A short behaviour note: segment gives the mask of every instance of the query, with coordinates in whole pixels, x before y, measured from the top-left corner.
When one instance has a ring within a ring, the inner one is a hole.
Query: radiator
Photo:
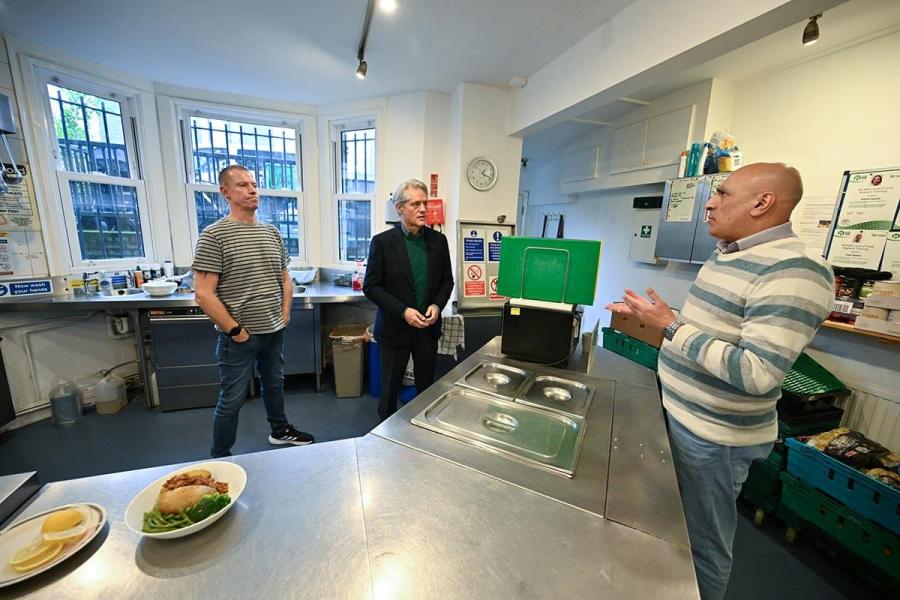
[[[857,431],[874,440],[894,452],[900,453],[900,402],[885,398],[875,394],[853,389],[851,395],[835,403],[845,410],[841,425]]]

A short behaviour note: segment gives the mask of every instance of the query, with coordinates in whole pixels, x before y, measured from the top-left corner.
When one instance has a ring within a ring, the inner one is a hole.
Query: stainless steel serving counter
[[[40,487],[38,481],[36,472],[31,471],[29,472],[0,476],[0,525],[4,524],[8,517],[17,511]]]
[[[409,424],[410,410],[402,410],[366,437],[229,458],[247,470],[249,484],[235,507],[214,526],[180,540],[144,540],[126,528],[122,518],[129,500],[149,482],[179,467],[175,465],[48,484],[22,513],[23,517],[69,502],[98,502],[110,513],[106,530],[76,556],[38,577],[3,591],[15,597],[56,598],[258,597],[369,598],[699,598],[678,497],[669,495],[674,485],[671,464],[657,459],[655,467],[644,468],[639,464],[667,442],[656,437],[663,418],[655,388],[582,376],[582,380],[601,385],[609,402],[594,400],[603,418],[589,422],[584,451],[608,456],[608,475],[577,470],[573,479],[547,474],[556,489],[545,487],[540,478],[510,481],[513,461],[488,453],[490,460],[474,464],[461,451],[449,458],[387,439],[412,428],[436,438],[444,437]],[[607,498],[604,511],[587,510],[561,498],[567,485],[578,487],[581,478],[591,482],[581,494]],[[497,349],[496,340],[476,354],[480,361]],[[593,360],[603,362],[615,355],[595,349]],[[422,406],[432,393],[431,389],[408,406]],[[629,493],[632,507],[616,506]],[[651,497],[661,497],[675,506],[665,506]],[[439,385],[455,380],[452,372]]]
[[[0,301],[0,312],[9,311],[30,312],[52,310],[134,310],[160,308],[180,308],[197,306],[193,293],[178,294],[162,297],[152,297],[145,293],[118,296],[46,296],[27,298],[19,298]],[[308,284],[304,292],[293,294],[294,304],[312,304],[358,302],[368,302],[361,291],[355,291],[350,288],[323,282]]]

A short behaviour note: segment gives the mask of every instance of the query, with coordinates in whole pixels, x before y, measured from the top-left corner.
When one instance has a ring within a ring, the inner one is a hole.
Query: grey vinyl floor
[[[54,481],[208,458],[211,437],[212,409],[197,409],[165,413],[146,409],[138,398],[119,414],[106,416],[90,413],[77,425],[64,429],[53,427],[48,419],[0,435],[0,475],[35,470],[43,483]],[[801,535],[795,544],[789,545],[783,540],[784,528],[773,515],[759,529],[752,524],[752,508],[742,505],[734,549],[734,565],[726,600],[800,598],[809,600],[900,598],[894,589],[873,587],[868,583],[878,578],[861,576],[853,569],[825,553],[811,538]],[[288,378],[286,385],[286,411],[294,425],[313,434],[319,442],[366,435],[378,422],[377,400],[366,394],[359,398],[337,398],[328,386],[317,392],[311,377]],[[249,399],[242,409],[235,454],[279,450],[267,443],[269,429],[261,399]]]

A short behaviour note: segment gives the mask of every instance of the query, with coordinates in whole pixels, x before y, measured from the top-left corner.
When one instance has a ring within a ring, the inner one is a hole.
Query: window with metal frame
[[[338,242],[338,255],[341,262],[366,261],[372,234],[372,207],[374,199],[376,170],[376,131],[370,120],[363,124],[335,125],[335,193]]]
[[[223,117],[201,116],[193,114],[183,120],[188,178],[188,197],[193,200],[192,218],[195,222],[194,230],[198,235],[204,228],[227,215],[228,204],[218,191],[218,172],[230,164],[240,164],[249,169],[257,181],[260,201],[257,219],[277,226],[292,257],[302,257],[302,187],[299,131],[295,128],[234,120]]]
[[[113,93],[102,94],[86,85],[64,81],[55,74],[46,73],[43,85],[49,114],[53,124],[53,150],[56,161],[58,184],[66,215],[70,251],[77,266],[121,259],[143,259],[148,257],[147,239],[149,234],[147,200],[140,172],[134,127],[127,98],[119,99]]]

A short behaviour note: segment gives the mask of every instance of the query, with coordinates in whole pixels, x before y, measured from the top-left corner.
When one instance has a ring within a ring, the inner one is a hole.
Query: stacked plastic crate
[[[835,400],[850,393],[844,384],[805,353],[801,353],[782,384],[782,399],[778,402],[779,428],[779,438],[768,459],[756,461],[752,464],[742,490],[743,498],[755,505],[754,524],[761,526],[767,514],[774,512],[781,496],[782,483],[779,474],[784,469],[787,450],[784,445],[784,440],[791,437],[819,433],[839,426],[843,414],[843,410],[834,406]]]
[[[783,484],[778,514],[788,525],[786,539],[792,542],[799,530],[809,530],[828,541],[831,547],[861,559],[885,575],[886,587],[897,590],[900,580],[900,491],[837,460],[798,439],[787,439],[787,470],[779,476]]]

